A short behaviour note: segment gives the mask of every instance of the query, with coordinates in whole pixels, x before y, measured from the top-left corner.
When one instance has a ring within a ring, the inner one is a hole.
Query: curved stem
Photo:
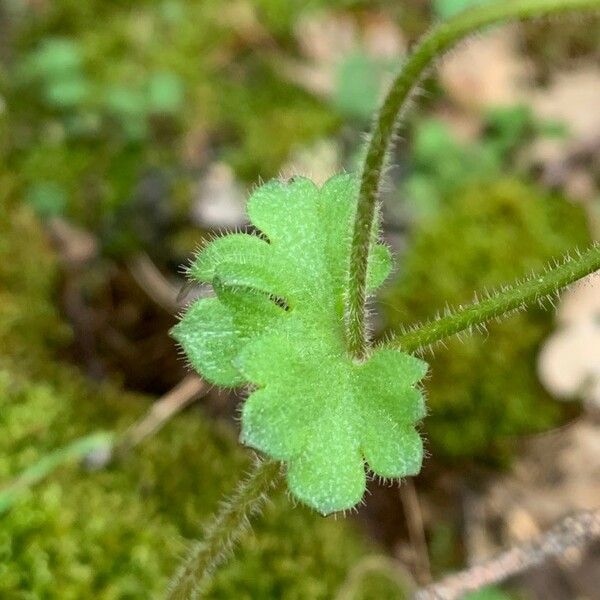
[[[346,303],[346,333],[349,349],[358,358],[364,356],[367,348],[365,313],[367,267],[372,232],[377,220],[377,201],[388,152],[392,143],[398,120],[405,112],[411,97],[425,74],[438,57],[451,48],[468,35],[488,26],[509,20],[526,19],[575,11],[600,9],[600,0],[513,0],[479,7],[468,10],[441,24],[424,37],[409,57],[393,83],[377,118],[370,139],[362,173],[352,241],[348,288]]]
[[[267,492],[278,483],[281,470],[279,462],[257,460],[247,478],[242,481],[230,499],[225,501],[206,529],[205,538],[192,546],[184,563],[172,580],[167,598],[171,600],[185,600],[196,598],[205,590],[217,568],[226,560],[236,544],[249,527],[250,518],[260,513],[268,498]]]
[[[585,276],[600,269],[600,245],[595,245],[575,258],[569,258],[560,265],[544,272],[532,275],[529,279],[523,282],[516,282],[499,292],[465,307],[461,307],[455,312],[420,326],[389,341],[385,345],[399,348],[406,352],[413,352],[421,350],[445,338],[480,325],[492,319],[534,303],[539,302]]]

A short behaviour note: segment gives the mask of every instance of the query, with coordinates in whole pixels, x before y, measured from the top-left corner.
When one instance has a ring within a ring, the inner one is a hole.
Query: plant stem
[[[585,511],[565,519],[539,538],[503,552],[485,563],[477,565],[447,577],[439,582],[420,590],[414,595],[413,600],[458,600],[467,594],[505,580],[544,562],[550,558],[564,556],[570,551],[580,549],[590,542],[600,537],[600,508],[589,511]]]
[[[388,154],[393,140],[399,118],[405,113],[411,98],[425,74],[437,58],[470,34],[488,26],[509,20],[528,19],[573,11],[600,10],[600,0],[512,0],[474,8],[463,12],[441,24],[424,37],[411,54],[393,83],[376,120],[370,139],[363,168],[353,232],[346,304],[346,334],[349,351],[358,358],[364,357],[367,347],[365,315],[367,267],[373,229],[376,225],[379,192]]]
[[[112,454],[122,456],[140,444],[143,440],[159,431],[167,422],[194,401],[206,393],[208,386],[201,378],[193,374],[189,374],[171,390],[158,400],[154,402],[146,414],[126,431],[116,443]]]
[[[231,498],[225,501],[208,526],[203,541],[193,544],[183,565],[173,579],[167,598],[171,600],[184,600],[198,598],[210,582],[214,572],[226,559],[242,536],[250,528],[250,518],[260,513],[268,498],[267,492],[278,483],[281,473],[281,468],[278,462],[257,460],[246,479],[241,482]]]
[[[403,114],[413,93],[427,70],[438,57],[468,35],[489,25],[511,19],[523,19],[572,11],[600,9],[600,0],[516,0],[495,5],[489,5],[466,11],[436,28],[420,42],[393,83],[376,121],[369,143],[363,168],[353,232],[345,315],[346,334],[349,351],[358,358],[363,358],[367,350],[365,317],[367,266],[373,233],[377,226],[377,202],[382,176],[399,117]],[[279,481],[281,471],[278,463],[270,461],[257,461],[251,473],[216,515],[207,529],[205,539],[193,546],[184,565],[173,579],[168,596],[170,600],[196,598],[208,585],[214,572],[225,560],[248,527],[250,517],[259,513],[267,500],[267,491]],[[600,247],[594,247],[582,256],[517,287],[508,289],[495,296],[398,338],[394,343],[408,351],[412,351],[506,312],[542,298],[600,267]]]
[[[0,488],[0,515],[10,508],[24,493],[35,485],[42,481],[58,468],[66,464],[82,460],[96,452],[105,452],[111,449],[113,442],[113,434],[105,432],[99,432],[78,439],[66,446],[53,451],[41,457],[36,463],[25,470],[12,482],[6,487]]]
[[[432,581],[430,561],[421,506],[413,478],[407,477],[399,487],[399,493],[407,525],[410,542],[414,556],[412,562],[414,567],[415,577],[419,585],[425,585]]]
[[[398,347],[407,352],[414,352],[425,348],[443,339],[465,330],[473,328],[505,313],[523,308],[533,303],[541,301],[581,278],[600,269],[600,245],[596,245],[574,258],[567,258],[562,264],[532,276],[525,281],[518,281],[485,299],[464,307],[460,307],[457,311],[432,321],[394,338],[385,344],[387,346]]]

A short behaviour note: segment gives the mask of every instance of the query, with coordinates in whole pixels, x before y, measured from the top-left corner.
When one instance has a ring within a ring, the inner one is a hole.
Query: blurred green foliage
[[[66,211],[68,200],[67,195],[63,187],[51,181],[40,181],[30,187],[27,191],[25,198],[26,202],[32,206],[37,214],[44,219],[61,215]]]
[[[52,214],[61,213],[99,234],[112,252],[126,253],[144,244],[119,211],[135,202],[136,190],[148,171],[159,170],[166,179],[178,178],[179,186],[156,201],[170,204],[183,216],[191,203],[195,169],[202,168],[212,156],[230,163],[247,183],[275,175],[293,148],[329,133],[340,121],[332,109],[293,85],[274,70],[270,53],[263,51],[261,36],[277,35],[277,42],[289,46],[297,16],[306,8],[302,3],[283,5],[273,0],[253,3],[236,2],[225,5],[215,0],[198,3],[186,0],[143,1],[133,7],[119,3],[88,2],[83,5],[66,0],[43,5],[11,6],[11,35],[16,57],[0,66],[7,109],[8,163],[22,176],[27,196],[46,215],[50,203]],[[40,200],[51,186],[54,190],[53,197]],[[109,240],[102,237],[109,231],[114,235]]]
[[[382,99],[381,91],[386,77],[390,77],[398,70],[401,59],[400,55],[396,60],[386,60],[371,56],[363,51],[357,50],[343,58],[337,66],[335,92],[333,98],[333,105],[341,115],[354,120],[363,125],[370,123]]]
[[[531,185],[510,179],[468,184],[448,192],[438,212],[415,227],[407,252],[400,260],[400,275],[384,296],[383,307],[388,327],[394,330],[443,312],[446,305],[455,306],[472,301],[474,290],[488,290],[544,267],[550,261],[577,247],[584,247],[590,240],[582,210],[560,197],[548,194]],[[536,378],[535,360],[537,348],[552,329],[552,313],[538,306],[500,322],[491,323],[485,335],[477,334],[463,339],[453,338],[437,348],[431,362],[431,377],[426,383],[430,413],[424,424],[433,456],[438,460],[473,459],[496,465],[505,461],[514,449],[515,436],[543,430],[560,422],[562,409],[542,389]]]
[[[58,357],[71,333],[58,314],[55,299],[59,268],[34,214],[44,219],[62,214],[98,233],[106,245],[120,255],[145,244],[168,254],[165,238],[155,236],[155,222],[134,223],[137,215],[152,215],[162,231],[190,207],[192,171],[211,160],[227,160],[246,183],[276,174],[292,149],[333,132],[343,117],[364,122],[377,100],[374,92],[393,65],[375,63],[361,55],[351,56],[339,67],[337,95],[329,106],[291,84],[275,71],[268,47],[274,42],[276,52],[294,52],[293,29],[302,13],[313,8],[372,9],[368,1],[276,0],[233,1],[145,0],[135,3],[63,0],[24,3],[11,0],[1,8],[0,65],[0,327],[0,480],[3,486],[48,453],[96,429],[121,431],[148,408],[148,400],[111,385],[93,385]],[[159,595],[183,551],[185,538],[199,537],[202,523],[237,480],[247,461],[226,423],[208,423],[199,411],[175,421],[122,464],[93,474],[67,466],[32,491],[0,519],[0,598],[143,598]],[[458,142],[441,122],[428,120],[416,127],[411,172],[402,190],[416,224],[398,279],[385,298],[385,315],[390,329],[430,316],[444,305],[470,301],[472,290],[495,286],[543,265],[548,260],[589,240],[581,212],[563,199],[514,180],[501,180],[501,172],[516,169],[515,156],[530,136],[549,132],[524,107],[493,110],[485,119],[482,137],[471,145]],[[535,379],[535,352],[551,327],[551,314],[535,309],[489,327],[489,333],[437,348],[428,385],[430,412],[426,425],[433,458],[504,463],[511,454],[514,437],[560,423],[562,409],[545,395]],[[348,523],[316,518],[279,494],[236,558],[220,573],[210,596],[218,598],[331,598],[349,570],[369,549]],[[526,25],[526,43],[548,72],[567,56],[596,52],[599,19],[592,18],[583,32],[580,21]],[[398,18],[409,39],[420,35],[430,18],[423,6],[378,2]],[[137,204],[139,182],[158,172],[166,182],[156,210]],[[400,597],[374,574],[361,584],[360,599]],[[455,549],[452,532],[439,529],[432,553],[437,565]],[[431,4],[442,18],[472,3],[467,0],[439,0]],[[24,207],[8,197],[25,199]]]
[[[491,587],[489,588],[485,588],[481,590],[467,594],[464,598],[464,600],[511,600],[512,596],[498,588]]]
[[[433,13],[441,19],[447,19],[462,11],[475,6],[484,4],[491,0],[433,0],[432,6],[433,6]]]
[[[415,124],[412,139],[409,173],[402,186],[401,193],[404,199],[403,210],[407,211],[412,219],[418,219],[436,214],[447,195],[469,183],[500,178],[506,172],[519,173],[518,154],[528,142],[538,136],[555,136],[564,134],[559,125],[549,122],[542,122],[535,118],[530,107],[524,105],[490,108],[484,116],[480,135],[472,141],[462,142],[458,140],[444,121],[434,118],[423,119]]]
[[[0,518],[0,598],[114,599],[159,597],[185,546],[185,538],[200,537],[202,522],[213,512],[221,496],[231,490],[247,463],[247,456],[240,450],[231,427],[221,422],[208,422],[199,410],[175,420],[123,462],[102,471],[86,472],[73,466],[62,467],[44,482],[34,487]],[[122,431],[148,408],[148,400],[109,384],[93,385],[74,368],[56,358],[69,333],[57,313],[53,299],[59,268],[32,210],[11,200],[10,177],[0,172],[0,415],[0,480],[3,486],[53,450],[97,429]],[[209,596],[216,598],[329,598],[341,584],[349,568],[369,549],[347,521],[324,520],[300,507],[295,507],[280,491],[233,561],[220,571]]]

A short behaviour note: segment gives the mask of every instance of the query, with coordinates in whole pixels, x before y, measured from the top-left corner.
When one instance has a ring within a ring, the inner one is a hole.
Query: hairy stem
[[[414,352],[425,348],[443,339],[465,330],[469,330],[492,319],[541,301],[583,277],[600,269],[600,245],[595,245],[574,258],[567,258],[562,264],[532,276],[525,281],[518,281],[485,299],[457,309],[457,311],[420,326],[389,341],[386,345],[400,348],[407,352]]]
[[[367,267],[373,229],[377,221],[378,196],[389,150],[392,143],[399,118],[405,113],[411,98],[425,74],[438,58],[468,35],[488,26],[510,20],[528,19],[573,11],[600,10],[600,0],[512,0],[470,9],[441,24],[425,36],[408,58],[392,85],[377,118],[371,135],[363,168],[353,232],[346,307],[346,336],[350,352],[360,359],[366,353],[367,345],[365,314]]]
[[[172,580],[167,598],[171,600],[184,600],[198,598],[210,582],[214,572],[226,559],[250,525],[250,518],[260,513],[268,498],[267,492],[278,483],[281,471],[279,463],[272,461],[256,460],[250,473],[240,484],[232,496],[224,502],[208,526],[203,540],[194,544],[181,568]]]

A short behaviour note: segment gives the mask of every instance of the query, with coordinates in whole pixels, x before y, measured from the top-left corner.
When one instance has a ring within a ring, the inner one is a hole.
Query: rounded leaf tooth
[[[396,411],[388,413],[396,420],[412,424],[416,423],[421,420],[426,416],[426,407],[424,395],[420,388],[406,388],[399,393],[395,399],[397,406]]]
[[[394,383],[398,384],[407,385],[415,383],[423,378],[427,372],[428,368],[428,364],[424,361],[414,356],[398,350],[384,348],[376,350],[362,366],[361,370],[365,377],[369,377],[374,381],[382,381],[382,387],[386,387]]]
[[[231,280],[229,284],[224,284],[219,277],[215,276],[213,284],[218,300],[232,312],[237,324],[241,327],[252,327],[252,320],[256,321],[259,326],[255,329],[261,332],[264,328],[259,325],[265,322],[270,323],[284,317],[286,313],[285,309],[275,302],[275,297],[256,289],[245,287],[241,285],[232,285]]]
[[[272,263],[267,267],[250,264],[237,264],[225,262],[216,267],[213,282],[213,286],[219,297],[221,293],[215,283],[217,280],[221,287],[225,286],[229,288],[259,292],[263,295],[281,299],[285,301],[287,294],[285,287],[281,279],[277,274],[278,266]]]
[[[228,234],[212,241],[202,248],[192,263],[188,270],[189,277],[202,283],[211,283],[216,269],[220,264],[229,263],[253,266],[259,269],[268,269],[270,263],[269,252],[269,244],[258,236],[246,234]]]
[[[292,244],[297,247],[301,244],[303,235],[308,233],[308,240],[312,237],[311,233],[318,231],[318,222],[316,228],[312,227],[316,220],[317,208],[318,189],[313,182],[306,178],[298,177],[291,182],[271,181],[256,189],[248,201],[247,209],[251,222],[262,232],[267,236],[271,244],[285,246]]]
[[[359,179],[355,173],[341,173],[331,176],[328,180],[324,182],[320,189],[323,205],[325,208],[324,217],[329,214],[327,207],[331,207],[336,204],[351,205],[356,203],[357,196],[359,189]],[[350,211],[349,215],[353,214]]]
[[[370,387],[363,388],[361,392],[356,392],[356,400],[357,410],[361,410],[364,419],[371,419],[373,414],[380,414],[382,418],[389,419],[394,426],[414,425],[426,416],[426,408],[423,393],[419,389],[407,387],[390,387],[386,389]]]
[[[287,478],[290,491],[296,497],[324,515],[352,508],[360,501],[365,491],[366,483],[365,469],[358,447],[354,445],[353,440],[340,432],[341,423],[337,423],[335,431],[331,430],[315,429],[311,438],[311,445],[302,455],[295,458],[289,463]]]
[[[357,401],[362,410],[365,419],[370,419],[374,411],[391,420],[392,426],[399,426],[412,425],[423,418],[426,413],[425,401],[421,389],[413,384],[416,374],[424,373],[427,367],[426,363],[409,355],[393,350],[379,350],[367,362],[359,367],[356,380]]]
[[[242,421],[241,442],[265,453],[276,459],[285,460],[296,454],[302,443],[301,430],[303,426],[309,426],[312,420],[310,412],[305,411],[299,398],[289,398],[283,390],[260,389],[253,392],[244,403],[242,409]]]
[[[233,362],[244,343],[249,331],[241,331],[237,324],[231,311],[214,297],[197,301],[190,306],[181,320],[171,331],[172,336],[180,343],[191,364],[205,379],[214,384],[226,386],[235,386],[243,383],[244,379],[234,367]]]
[[[355,175],[344,174],[332,177],[321,187],[319,195],[319,210],[321,226],[324,235],[326,266],[331,280],[332,292],[335,296],[337,312],[342,317],[344,308],[344,291],[347,280],[348,260],[348,254],[351,242],[351,220],[355,211],[358,188],[358,180]]]
[[[347,260],[351,239],[351,219],[355,211],[358,188],[356,176],[348,174],[333,176],[322,187],[319,194],[319,211],[321,219],[322,228],[326,235],[327,240],[325,250],[330,268],[337,271],[336,276],[345,275],[347,268]]]
[[[268,236],[275,260],[281,267],[278,274],[296,305],[310,311],[311,305],[319,304],[323,306],[333,304],[333,298],[328,280],[327,262],[324,252],[324,233],[318,209],[318,189],[310,180],[299,178],[288,184],[274,182],[260,188],[254,193],[247,206],[252,222]]]
[[[363,439],[363,452],[370,469],[379,476],[387,478],[398,478],[418,474],[421,469],[423,457],[423,442],[417,431],[413,428],[403,428],[393,427],[392,423],[379,422],[377,426],[370,427]]]
[[[329,270],[332,276],[337,293],[343,293],[343,287],[346,283],[348,262],[347,258],[350,250],[352,230],[351,220],[354,216],[359,189],[359,180],[353,173],[333,176],[321,188],[319,198],[320,211],[322,219],[322,226],[327,238],[326,249]],[[392,257],[389,249],[385,244],[377,243],[376,235],[373,235],[373,244],[370,254],[367,275],[367,291],[374,291],[383,283],[390,273],[392,266]]]

